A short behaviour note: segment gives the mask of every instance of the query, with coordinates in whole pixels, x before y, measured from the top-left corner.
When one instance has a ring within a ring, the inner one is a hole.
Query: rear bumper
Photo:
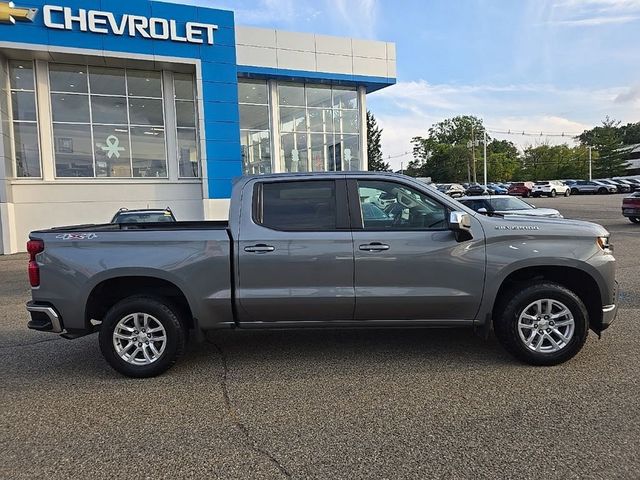
[[[30,313],[31,319],[27,325],[29,329],[54,333],[62,333],[64,330],[62,319],[56,310],[52,306],[45,304],[39,304],[31,301],[26,304],[27,311]]]
[[[640,217],[640,208],[638,207],[623,207],[622,210],[622,215],[626,217]]]

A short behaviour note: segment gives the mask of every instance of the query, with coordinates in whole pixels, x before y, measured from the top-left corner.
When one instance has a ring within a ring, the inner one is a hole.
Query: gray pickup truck
[[[188,333],[201,336],[203,331],[223,328],[448,327],[473,327],[485,336],[493,329],[501,344],[518,359],[533,365],[554,365],[572,358],[582,347],[590,329],[600,336],[616,316],[615,262],[606,229],[588,222],[544,218],[483,216],[413,178],[385,173],[339,173],[325,174],[283,174],[243,177],[234,183],[228,222],[189,222],[87,225],[32,231],[28,245],[32,300],[26,305],[31,317],[28,327],[73,338],[98,331],[101,351],[111,366],[127,376],[148,377],[165,372],[184,351]]]

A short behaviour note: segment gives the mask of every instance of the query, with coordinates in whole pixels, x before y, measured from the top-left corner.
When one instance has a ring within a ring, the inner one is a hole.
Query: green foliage
[[[542,145],[525,149],[522,158],[522,165],[520,170],[515,173],[516,178],[523,180],[579,179],[588,177],[588,148],[581,146],[575,147],[571,147],[565,144],[556,146],[546,145]]]
[[[587,146],[591,146],[598,154],[599,160],[593,163],[594,169],[594,176],[599,177],[608,177],[626,174],[627,162],[631,145],[640,143],[640,122],[621,126],[619,121],[615,121],[607,116],[602,122],[602,125],[586,131],[577,137],[581,144]]]
[[[373,171],[390,171],[390,163],[384,162],[381,147],[381,140],[382,130],[378,125],[373,113],[367,110],[367,144],[368,166],[368,170]]]

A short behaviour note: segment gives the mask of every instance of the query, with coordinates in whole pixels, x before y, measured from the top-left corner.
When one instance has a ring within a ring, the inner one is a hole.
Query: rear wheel
[[[564,193],[565,198],[566,197],[569,197],[571,195],[571,191],[570,189],[566,189]]]
[[[541,282],[532,284],[516,292],[512,292],[499,317],[494,320],[496,336],[505,349],[521,361],[533,365],[555,365],[565,362],[577,354],[585,343],[588,333],[588,315],[584,304],[575,293],[558,284],[550,282]]]
[[[556,197],[556,191],[554,188],[552,191],[551,189],[550,196],[551,197],[553,198]]]
[[[599,188],[597,192],[599,194],[607,194],[608,192],[608,190],[607,189],[602,187],[603,188]]]
[[[150,377],[158,375],[169,369],[184,352],[186,340],[185,330],[178,318],[176,309],[161,298],[142,296],[132,296],[119,302],[108,311],[103,320],[99,334],[99,343],[103,356],[116,371],[131,377]]]
[[[571,194],[573,194],[574,195],[579,193],[579,190],[576,188],[571,188]]]
[[[530,192],[528,190],[524,192],[522,196],[525,198],[528,198],[530,196]]]
[[[629,217],[629,220],[633,223],[640,223],[640,217]]]

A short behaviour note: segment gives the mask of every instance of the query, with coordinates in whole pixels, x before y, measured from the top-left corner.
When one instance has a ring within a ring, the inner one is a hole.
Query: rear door
[[[266,179],[254,184],[253,191],[242,193],[253,195],[253,211],[242,214],[251,216],[251,220],[242,218],[238,245],[237,292],[239,307],[238,315],[241,322],[264,322],[352,320],[354,308],[354,262],[352,236],[349,226],[345,180],[341,179],[279,180]]]
[[[482,298],[485,270],[485,255],[484,234],[478,221],[472,217],[472,240],[457,242],[454,232],[449,229],[447,220],[449,209],[425,191],[394,180],[371,180],[363,178],[356,180],[348,179],[354,245],[355,265],[356,320],[471,320],[475,318]],[[382,196],[395,198],[385,208],[386,218],[369,218],[367,204],[374,203]]]

